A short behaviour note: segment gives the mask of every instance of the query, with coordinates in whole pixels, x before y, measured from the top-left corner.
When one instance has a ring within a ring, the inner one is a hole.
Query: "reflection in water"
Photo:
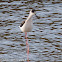
[[[34,27],[32,31],[32,32],[29,33],[29,37],[28,38],[30,50],[29,51],[29,62],[48,62],[46,61],[51,62],[58,62],[62,61],[62,1],[56,0],[58,1],[54,0],[56,1],[39,0],[38,1],[32,0],[26,0],[28,1],[22,0],[24,1],[18,0],[6,0],[4,1],[0,0],[0,58],[2,62],[5,61],[13,61],[15,60],[16,62],[19,61],[23,61],[23,62],[27,61],[26,47],[26,43],[25,41],[26,39],[24,37],[24,33],[20,32],[20,31],[18,27],[20,24],[20,22],[26,20],[27,16],[28,16],[29,12],[32,8],[34,8],[38,11],[36,12],[39,17],[40,15],[40,17],[38,20],[36,17],[32,17],[34,18],[33,23],[34,23]],[[11,2],[8,2],[9,1]]]

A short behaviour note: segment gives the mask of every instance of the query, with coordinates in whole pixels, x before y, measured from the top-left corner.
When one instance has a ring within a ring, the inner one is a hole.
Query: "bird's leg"
[[[25,40],[27,37],[27,32],[25,32]]]
[[[29,56],[28,58],[29,52],[29,47],[27,35],[27,32],[25,32],[25,38],[27,41],[26,40],[27,52],[27,60],[29,60]]]
[[[27,41],[26,40],[27,52],[29,55],[29,47],[27,35],[27,32],[25,32],[25,37]]]
[[[27,39],[26,44],[27,46],[28,44],[27,32],[25,32],[25,39]]]

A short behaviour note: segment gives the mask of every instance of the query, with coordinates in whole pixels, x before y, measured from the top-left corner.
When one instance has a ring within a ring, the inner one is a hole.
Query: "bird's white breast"
[[[26,21],[22,27],[20,27],[21,31],[24,32],[31,32],[32,30],[32,28],[33,24],[31,19],[30,21]]]

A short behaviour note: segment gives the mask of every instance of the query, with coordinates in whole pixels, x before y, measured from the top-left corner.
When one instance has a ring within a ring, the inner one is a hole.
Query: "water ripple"
[[[8,1],[1,1],[0,4],[0,57],[1,61],[5,61],[3,60],[8,61],[6,60],[10,61],[8,60],[12,61],[10,60],[14,61],[15,60],[17,62],[18,60],[22,61],[21,60],[25,62],[26,60],[27,62],[26,45],[25,34],[22,32],[20,30],[18,26],[19,26],[21,21],[26,20],[26,19],[28,16],[29,12],[32,8],[36,8],[37,12],[36,11],[37,15],[41,18],[37,19],[34,15],[33,19],[34,18],[33,22],[34,26],[32,32],[28,33],[29,47],[30,48],[29,59],[30,62],[58,62],[62,61],[62,3],[61,3],[62,1],[45,1],[37,0],[39,1],[32,0],[34,1],[28,0],[26,1],[22,0],[24,1],[15,0],[17,1],[12,0],[10,1],[6,0]],[[22,60],[23,59],[25,60]]]

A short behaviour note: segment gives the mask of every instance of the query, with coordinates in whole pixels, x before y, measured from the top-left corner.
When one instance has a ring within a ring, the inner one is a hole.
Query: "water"
[[[21,21],[22,21],[26,20],[27,16],[28,16],[29,12],[32,8],[34,8],[38,11],[36,12],[39,17],[40,15],[40,19],[37,19],[34,15],[33,19],[34,17],[33,21],[34,25],[32,32],[28,33],[29,45],[30,50],[29,53],[30,51],[29,56],[29,62],[62,62],[62,3],[61,3],[62,1],[57,1],[59,2],[55,1],[56,2],[52,1],[31,1],[33,0],[22,1],[18,0],[20,1],[15,0],[17,1],[9,0],[11,1],[6,0],[6,2],[1,0],[0,1],[0,61],[7,61],[11,62],[12,61],[17,61],[15,62],[20,61],[27,62],[26,44],[25,35],[23,32],[21,32],[18,26],[20,25]]]

